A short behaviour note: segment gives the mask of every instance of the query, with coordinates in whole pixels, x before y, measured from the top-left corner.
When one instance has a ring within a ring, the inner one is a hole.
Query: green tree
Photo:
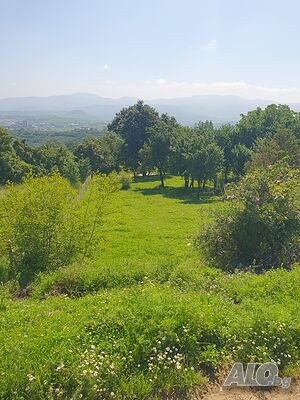
[[[252,155],[251,160],[248,165],[248,169],[266,168],[285,158],[288,162],[291,167],[296,168],[300,168],[300,141],[291,131],[284,129],[279,129],[275,134],[273,138],[260,138],[257,142],[255,146],[254,151]]]
[[[13,140],[9,132],[5,129],[1,127],[0,128],[0,154],[4,154],[3,153],[12,151],[12,146]]]
[[[233,150],[237,142],[237,136],[235,127],[229,124],[225,124],[227,125],[223,125],[215,130],[215,135],[216,141],[219,147],[223,150],[224,156],[224,161],[223,165],[224,173],[224,178],[226,184],[228,181],[228,176],[230,172],[234,170],[234,154]]]
[[[246,163],[250,160],[252,153],[252,151],[244,145],[239,143],[232,149],[232,163],[233,169],[237,176],[240,177],[244,174]]]
[[[239,142],[248,148],[252,148],[258,138],[273,137],[279,128],[290,129],[299,139],[300,129],[300,118],[299,113],[293,111],[286,105],[279,105],[271,104],[264,109],[258,108],[255,110],[249,112],[245,115],[242,114],[241,118],[237,126],[239,137]]]
[[[146,141],[149,137],[149,128],[156,124],[159,116],[156,110],[143,102],[140,99],[136,104],[128,108],[124,108],[118,113],[116,115],[112,122],[108,126],[108,130],[122,137],[124,141],[123,150],[123,159],[126,167],[136,172],[141,164],[140,151]]]
[[[123,141],[120,137],[114,134],[107,134],[98,139],[94,138],[85,140],[74,148],[74,153],[78,161],[84,159],[89,160],[90,167],[92,172],[99,172],[107,174],[113,171],[119,171],[121,168],[121,152]]]
[[[143,165],[149,164],[149,168],[154,167],[158,170],[160,177],[161,182],[161,186],[164,187],[164,176],[168,168],[169,164],[170,150],[173,132],[175,128],[175,124],[169,121],[165,116],[158,120],[156,124],[148,129],[149,138],[145,143],[142,149],[141,158],[145,160]]]
[[[214,179],[218,171],[222,168],[223,158],[223,153],[222,149],[218,146],[214,139],[212,135],[208,133],[199,135],[198,132],[194,132],[191,143],[190,164],[189,168],[191,172],[192,177],[196,178],[198,185],[198,198],[200,195],[201,184],[205,189],[206,182],[211,179]]]
[[[78,160],[78,164],[80,180],[81,182],[85,182],[85,181],[91,173],[92,172],[90,162],[88,158],[82,158]]]
[[[16,153],[13,147],[13,139],[8,131],[4,128],[0,128],[0,185],[2,185],[9,181],[14,182],[20,182],[23,178],[30,170],[30,166],[25,162],[20,159]]]
[[[180,175],[184,177],[184,185],[186,189],[189,187],[189,181],[191,177],[191,168],[190,170],[191,162],[190,160],[192,152],[192,136],[193,132],[192,128],[179,126],[174,130],[173,135],[171,146],[171,155],[170,157],[171,161],[170,166],[172,173]]]
[[[74,156],[72,152],[62,145],[53,143],[55,144],[46,144],[38,147],[34,149],[32,157],[34,168],[33,170],[35,174],[40,175],[45,175],[53,173],[55,171],[59,171],[62,176],[68,179],[72,184],[76,184],[79,180],[79,168]]]
[[[32,159],[33,151],[31,147],[26,143],[25,139],[17,139],[13,141],[13,148],[16,154],[20,159],[28,164],[32,164],[33,160]]]

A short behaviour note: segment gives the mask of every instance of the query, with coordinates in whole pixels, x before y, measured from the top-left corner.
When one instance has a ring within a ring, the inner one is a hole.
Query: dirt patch
[[[206,388],[204,392],[203,391],[196,394],[192,397],[192,400],[300,400],[300,380],[292,383],[290,388],[286,389],[278,388],[269,390],[265,389],[239,388],[225,388],[219,385],[215,385]]]

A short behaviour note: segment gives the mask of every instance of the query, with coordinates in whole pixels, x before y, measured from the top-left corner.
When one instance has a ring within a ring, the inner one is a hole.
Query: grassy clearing
[[[148,178],[138,178],[131,191],[120,191],[109,206],[103,227],[99,233],[101,239],[95,251],[93,262],[87,262],[84,266],[78,265],[73,265],[46,275],[42,275],[40,282],[34,285],[34,294],[39,295],[59,292],[71,295],[79,295],[93,292],[104,288],[123,287],[142,282],[152,280],[162,283],[168,281],[174,269],[182,264],[198,265],[197,254],[193,247],[194,238],[201,224],[207,223],[213,209],[220,206],[215,197],[205,193],[201,199],[197,199],[196,194],[188,193],[182,188],[183,181],[179,177],[166,179],[167,186],[163,192],[159,187],[159,182],[155,176]]]
[[[281,368],[297,370],[300,357],[300,286],[300,268],[296,266],[291,272],[280,270],[257,276],[246,274],[227,275],[217,270],[199,265],[197,255],[190,244],[200,225],[208,222],[213,208],[222,206],[213,196],[205,195],[200,201],[180,188],[183,182],[178,178],[169,178],[166,183],[169,187],[162,191],[157,188],[159,182],[153,177],[138,180],[130,191],[121,191],[111,204],[94,262],[70,266],[39,278],[33,286],[32,298],[22,301],[13,301],[6,297],[3,289],[0,305],[0,399],[112,399],[158,399],[164,394],[172,398],[189,393],[192,386],[204,382],[205,377],[221,365],[225,367],[234,360],[259,362],[275,360]],[[57,293],[65,296],[48,296]]]
[[[188,195],[182,187],[183,183],[180,177],[167,179],[165,191],[159,190],[159,182],[155,176],[147,178],[138,178],[131,191],[122,191],[117,198],[103,230],[104,239],[99,254],[99,260],[124,259],[131,260],[156,261],[172,258],[187,258],[191,252],[187,245],[192,241],[199,226],[199,222],[206,222],[210,211],[215,205],[216,197],[205,194],[200,201],[196,198],[196,194]]]

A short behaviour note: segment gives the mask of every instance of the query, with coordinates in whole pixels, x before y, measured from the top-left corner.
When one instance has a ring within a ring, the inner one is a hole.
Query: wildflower
[[[62,370],[64,367],[64,363],[62,363],[55,369],[58,371]]]
[[[32,374],[28,374],[27,376],[29,381],[32,382],[36,379]]]

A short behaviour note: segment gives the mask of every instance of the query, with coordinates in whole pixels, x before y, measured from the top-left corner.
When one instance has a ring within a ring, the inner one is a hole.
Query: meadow
[[[29,296],[24,299],[12,299],[5,286],[0,291],[0,399],[132,399],[191,398],[194,389],[213,379],[218,371],[229,368],[233,361],[276,362],[284,375],[297,376],[300,357],[300,290],[299,286],[300,268],[295,264],[290,272],[279,268],[260,275],[248,273],[228,274],[204,265],[194,247],[195,234],[211,219],[214,210],[224,206],[208,189],[198,200],[196,193],[184,190],[182,179],[178,177],[167,177],[165,189],[159,189],[159,177],[136,178],[130,190],[117,192],[108,207],[92,260],[64,267],[49,274],[41,274],[31,286]]]

